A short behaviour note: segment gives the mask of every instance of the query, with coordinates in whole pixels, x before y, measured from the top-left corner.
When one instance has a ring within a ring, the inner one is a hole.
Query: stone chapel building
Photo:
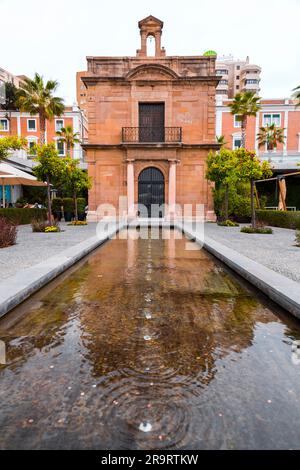
[[[197,56],[167,56],[165,49],[161,45],[163,22],[152,15],[139,22],[141,38],[141,46],[134,57],[87,57],[87,71],[78,73],[77,79],[78,88],[84,89],[86,100],[85,106],[89,124],[89,133],[88,142],[84,144],[89,174],[92,180],[92,188],[89,193],[89,221],[98,220],[97,207],[104,203],[119,207],[119,196],[128,196],[128,215],[134,217],[138,211],[133,204],[143,203],[149,210],[151,204],[170,204],[169,215],[173,215],[175,204],[204,204],[206,219],[211,220],[214,216],[211,185],[205,178],[206,159],[208,152],[219,148],[215,138],[215,101],[216,87],[219,81],[215,71],[215,57]],[[149,37],[155,42],[155,52],[149,57]]]

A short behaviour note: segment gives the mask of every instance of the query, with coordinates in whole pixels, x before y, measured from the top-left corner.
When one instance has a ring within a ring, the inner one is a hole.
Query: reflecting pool
[[[126,240],[117,239],[107,243],[62,277],[42,290],[0,322],[0,340],[5,341],[7,352],[6,365],[0,365],[0,448],[40,449],[300,449],[300,361],[295,360],[296,342],[300,340],[300,323],[271,303],[234,275],[203,250],[186,251],[186,239],[176,239],[178,232],[174,231],[170,239]]]

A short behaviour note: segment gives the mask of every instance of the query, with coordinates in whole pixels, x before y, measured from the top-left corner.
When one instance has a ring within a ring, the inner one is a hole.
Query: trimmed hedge
[[[45,209],[15,208],[0,208],[0,216],[3,216],[7,220],[15,224],[19,225],[23,225],[30,224],[34,220],[47,220],[47,210]]]
[[[257,220],[271,226],[292,229],[300,229],[300,211],[295,212],[291,211],[281,211],[261,210],[256,211]]]

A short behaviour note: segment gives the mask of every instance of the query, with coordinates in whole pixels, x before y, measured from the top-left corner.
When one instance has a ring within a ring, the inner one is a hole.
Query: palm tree
[[[39,115],[40,125],[40,144],[45,145],[46,121],[51,120],[56,116],[62,115],[64,111],[63,99],[52,95],[56,90],[58,86],[58,82],[54,80],[49,80],[45,85],[44,82],[43,77],[36,73],[35,74],[34,79],[25,78],[18,91],[18,99],[17,101],[20,111],[28,112],[32,115]]]
[[[296,106],[298,106],[296,107],[300,106],[300,86],[296,87],[294,90],[293,88],[294,93],[293,96],[298,102]]]
[[[261,109],[260,101],[260,97],[255,94],[257,93],[250,91],[245,92],[236,94],[236,95],[232,103],[228,105],[230,109],[232,114],[237,116],[237,120],[241,122],[241,134],[242,132],[241,140],[241,144],[242,148],[245,148],[246,140],[246,130],[248,117],[252,116],[256,116],[258,111]]]
[[[221,148],[225,146],[226,144],[227,146],[227,143],[225,139],[225,136],[223,135],[219,135],[221,136],[216,136],[216,139],[217,143],[221,145]]]
[[[278,127],[273,123],[274,124],[268,125],[265,127],[261,127],[259,132],[257,136],[257,139],[260,147],[266,144],[267,144],[268,151],[269,150],[273,150],[277,148],[278,143],[284,143],[285,139],[284,130],[286,129]]]
[[[70,153],[71,149],[73,149],[76,143],[80,143],[80,139],[78,138],[79,134],[78,132],[74,133],[73,131],[73,127],[70,125],[67,126],[60,129],[62,130],[56,132],[56,134],[60,137],[58,140],[66,144],[67,152],[67,156],[70,157]]]

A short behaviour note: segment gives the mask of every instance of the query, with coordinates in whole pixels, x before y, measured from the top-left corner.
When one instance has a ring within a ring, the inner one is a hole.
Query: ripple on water
[[[141,381],[133,371],[127,370],[127,377],[107,377],[101,400],[104,400],[103,424],[109,426],[111,435],[117,436],[120,448],[125,448],[134,441],[137,447],[149,449],[177,448],[184,445],[188,438],[191,406],[191,396],[186,388],[177,384],[176,388],[170,387],[169,381],[152,383],[147,379]]]

